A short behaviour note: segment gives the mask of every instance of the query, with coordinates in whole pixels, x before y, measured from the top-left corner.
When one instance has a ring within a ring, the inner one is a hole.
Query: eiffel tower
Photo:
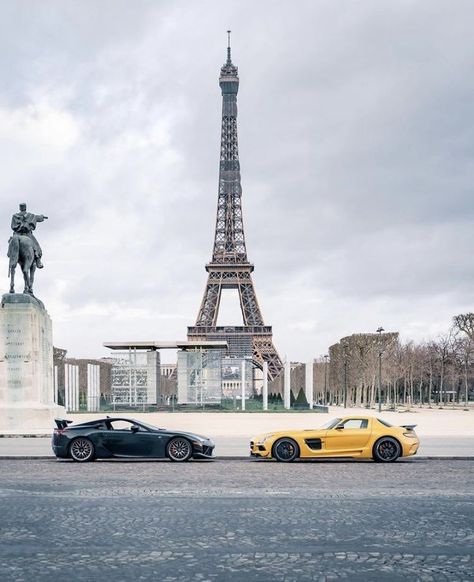
[[[241,200],[242,193],[237,133],[237,94],[239,86],[238,69],[231,61],[230,31],[228,31],[227,61],[221,69],[219,82],[223,97],[218,203],[214,245],[211,262],[206,265],[208,278],[195,326],[188,327],[188,339],[196,341],[219,340],[228,342],[230,357],[252,357],[254,364],[261,368],[265,360],[268,364],[268,372],[270,379],[277,378],[283,367],[281,360],[273,344],[272,335],[272,327],[264,324],[251,276],[255,266],[248,261],[244,233]],[[244,326],[217,326],[217,322],[222,289],[238,289]]]

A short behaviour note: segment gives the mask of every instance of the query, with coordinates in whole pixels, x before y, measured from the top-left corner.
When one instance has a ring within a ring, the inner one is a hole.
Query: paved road
[[[307,462],[288,465],[264,461],[194,461],[189,463],[100,461],[85,465],[45,459],[36,461],[0,461],[0,569],[2,582],[66,580],[94,582],[105,579],[120,581],[158,580],[162,582],[219,580],[236,581],[349,580],[353,581],[468,580],[474,577],[473,535],[474,511],[474,462],[458,460],[404,460],[392,465],[345,461]]]
[[[463,457],[470,456],[474,457],[474,437],[422,437],[418,456],[444,456],[448,457],[455,456]],[[9,456],[52,456],[50,438],[0,438],[0,457]],[[248,456],[248,437],[215,436],[213,438],[216,444],[216,455],[230,457]]]

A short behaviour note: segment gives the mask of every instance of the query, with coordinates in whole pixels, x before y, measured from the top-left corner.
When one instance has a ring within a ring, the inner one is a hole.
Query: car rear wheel
[[[401,449],[400,445],[396,439],[389,437],[383,437],[376,442],[373,449],[373,457],[374,461],[381,462],[394,462],[400,457],[401,453]]]
[[[277,461],[282,462],[291,462],[299,457],[299,448],[297,444],[293,439],[287,438],[281,438],[274,443],[272,450],[272,455]]]
[[[186,461],[190,459],[192,455],[192,445],[186,438],[182,437],[175,437],[169,441],[167,448],[167,454],[168,458],[172,461],[178,462],[182,462]]]
[[[73,460],[77,462],[83,462],[92,461],[95,455],[95,451],[93,443],[88,439],[84,437],[80,437],[73,440],[70,446],[70,455]]]

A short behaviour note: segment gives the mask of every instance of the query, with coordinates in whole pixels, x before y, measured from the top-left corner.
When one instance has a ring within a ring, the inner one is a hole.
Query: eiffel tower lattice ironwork
[[[251,275],[255,267],[248,261],[244,233],[241,199],[242,194],[237,132],[237,94],[239,85],[238,70],[231,60],[230,31],[227,52],[227,60],[221,69],[219,81],[223,97],[220,161],[218,203],[214,245],[212,259],[206,266],[208,278],[203,298],[195,326],[188,327],[188,339],[201,341],[214,340],[227,340],[230,355],[238,357],[252,357],[255,365],[261,368],[265,360],[268,364],[268,372],[271,379],[277,377],[283,369],[281,360],[273,344],[272,327],[265,325],[257,299]],[[217,326],[217,321],[222,289],[238,289],[244,326]]]

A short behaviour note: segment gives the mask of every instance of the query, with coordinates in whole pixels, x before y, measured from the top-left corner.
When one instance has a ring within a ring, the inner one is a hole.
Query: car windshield
[[[153,430],[151,431],[160,430],[164,430],[163,428],[159,428],[155,426],[149,424],[142,421],[133,421],[137,423],[136,424],[145,428],[148,430]]]
[[[337,418],[327,422],[320,427],[322,429],[330,429],[340,423],[341,419],[342,418]]]

